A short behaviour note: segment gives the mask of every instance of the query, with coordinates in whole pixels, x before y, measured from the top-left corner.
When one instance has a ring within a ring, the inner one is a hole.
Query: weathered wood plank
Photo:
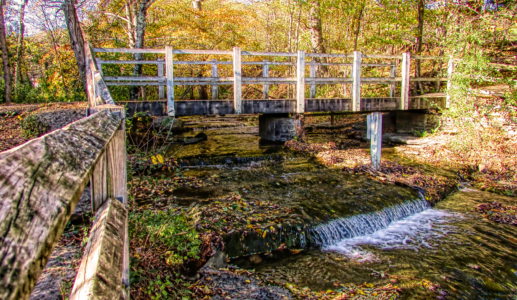
[[[403,53],[403,58],[401,67],[402,71],[401,97],[400,106],[398,107],[402,110],[406,110],[408,107],[409,98],[410,80],[410,60],[411,58],[410,53]]]
[[[85,42],[86,68],[86,86],[88,103],[89,107],[93,107],[97,105],[106,104],[104,103],[114,104],[113,99],[101,74],[97,68],[96,61],[90,46],[87,42]]]
[[[304,113],[305,111],[305,51],[301,50],[298,50],[297,63],[297,98],[296,113]]]
[[[166,49],[166,68],[167,98],[168,116],[175,117],[174,92],[174,76],[173,71],[174,73],[173,66],[174,68],[173,59],[173,51],[172,46],[166,46],[165,51]]]
[[[107,162],[106,155],[105,151],[103,151],[94,169],[91,179],[91,208],[92,212],[96,212],[99,208],[104,202],[107,198],[108,194],[107,177]]]
[[[352,93],[352,100],[353,104],[352,105],[353,111],[359,111],[361,104],[361,80],[362,82],[361,73],[361,66],[362,56],[360,51],[354,51],[354,58],[352,70],[352,77],[353,79],[351,95]]]
[[[241,49],[238,47],[233,47],[233,72],[234,78],[233,76],[234,84],[234,109],[236,114],[241,114],[242,108],[242,70],[241,59],[242,61],[241,53]]]
[[[104,203],[97,213],[89,237],[70,297],[71,300],[100,299],[120,299],[122,295],[123,252],[126,233],[127,214],[127,210],[121,202],[115,199],[110,199]]]
[[[60,129],[4,152],[0,153],[0,200],[0,233],[3,238],[0,241],[0,300],[28,299],[31,292],[55,245],[86,186],[96,163],[122,120],[106,110],[80,120]]]

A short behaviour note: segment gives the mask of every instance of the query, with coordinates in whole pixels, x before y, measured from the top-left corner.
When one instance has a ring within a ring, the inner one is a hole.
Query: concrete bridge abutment
[[[300,128],[303,128],[303,115],[299,116],[298,115],[293,118],[290,114],[263,114],[259,116],[259,136],[264,140],[274,142],[285,142],[293,139],[299,136]]]

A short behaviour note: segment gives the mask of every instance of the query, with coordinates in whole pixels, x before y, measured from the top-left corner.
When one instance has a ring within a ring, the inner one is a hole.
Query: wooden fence
[[[35,285],[88,182],[91,181],[92,199],[92,208],[96,216],[83,259],[71,295],[71,299],[111,299],[128,297],[128,262],[126,174],[126,160],[124,120],[120,112],[110,112],[119,108],[110,105],[97,107],[98,112],[62,128],[30,141],[20,146],[0,153],[0,200],[0,230],[3,237],[0,241],[0,282],[0,299],[28,299]]]
[[[263,84],[263,99],[269,99],[269,85],[276,84],[296,84],[297,88],[296,97],[296,113],[305,113],[305,85],[309,84],[309,98],[315,98],[317,84],[352,84],[352,111],[361,111],[361,84],[390,84],[390,97],[395,97],[395,82],[401,82],[401,95],[398,108],[404,110],[409,108],[409,95],[410,81],[416,82],[429,81],[448,81],[453,71],[452,60],[449,61],[448,78],[415,78],[410,76],[411,59],[427,60],[432,59],[444,59],[439,57],[425,56],[411,56],[409,52],[401,55],[370,55],[356,51],[352,54],[325,54],[307,53],[301,50],[296,53],[264,52],[241,51],[240,47],[236,47],[231,51],[209,50],[176,50],[168,46],[163,49],[92,48],[94,53],[132,53],[165,54],[165,60],[104,60],[94,57],[97,68],[102,75],[102,64],[157,64],[157,76],[104,76],[106,86],[159,86],[159,99],[165,98],[164,87],[167,87],[167,98],[168,114],[174,117],[174,85],[212,85],[212,100],[219,100],[218,85],[233,85],[234,100],[233,104],[235,113],[240,114],[242,110],[242,84]],[[211,65],[211,77],[174,77],[174,65]],[[316,78],[316,66],[331,66],[352,66],[352,77],[342,77]],[[220,61],[216,60],[202,61],[173,61],[174,54],[178,55],[193,54],[232,56],[233,61]],[[269,69],[270,65],[291,65],[296,66],[297,77],[269,77]],[[361,67],[390,67],[390,77],[361,77]],[[297,62],[281,62],[265,60],[261,61],[242,61],[242,56],[277,57],[295,57]],[[262,77],[242,77],[242,65],[262,65],[263,70]],[[398,66],[394,63],[387,64],[369,63],[362,63],[363,58],[378,58],[396,60],[401,60],[401,77],[395,77]],[[233,77],[218,77],[218,65],[233,65]],[[353,58],[353,63],[327,63],[315,61],[322,58]],[[449,95],[445,102],[445,108],[449,108]],[[309,76],[306,77],[306,65],[309,65]],[[307,57],[312,60],[306,63]]]

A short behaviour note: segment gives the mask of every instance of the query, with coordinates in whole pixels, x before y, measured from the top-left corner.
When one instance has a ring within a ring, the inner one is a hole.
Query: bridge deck
[[[203,115],[220,115],[235,114],[234,105],[233,100],[184,100],[182,101],[175,101],[175,115],[180,116]],[[262,99],[258,100],[242,100],[242,114],[265,114],[296,113],[296,99],[283,99],[265,100]],[[345,111],[352,111],[352,98],[337,98],[323,99],[309,98],[305,100],[305,112],[322,112]],[[148,112],[153,116],[167,116],[167,100],[158,100],[156,101],[120,101],[116,104],[126,106],[128,116],[132,116],[137,112]],[[400,97],[377,97],[373,98],[361,98],[361,112],[399,110]],[[445,107],[445,94],[441,93],[433,93],[409,98],[409,109],[428,109],[438,107],[442,109]]]

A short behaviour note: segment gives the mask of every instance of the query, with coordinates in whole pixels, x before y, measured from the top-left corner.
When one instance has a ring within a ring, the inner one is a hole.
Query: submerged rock
[[[219,270],[209,267],[204,267],[200,272],[203,278],[201,280],[199,284],[204,285],[211,291],[211,295],[213,300],[231,299],[235,300],[239,299],[246,300],[251,299],[274,300],[292,299],[291,293],[286,289],[275,286],[267,286],[261,285],[261,282],[253,277],[249,276],[238,275],[226,270]]]

